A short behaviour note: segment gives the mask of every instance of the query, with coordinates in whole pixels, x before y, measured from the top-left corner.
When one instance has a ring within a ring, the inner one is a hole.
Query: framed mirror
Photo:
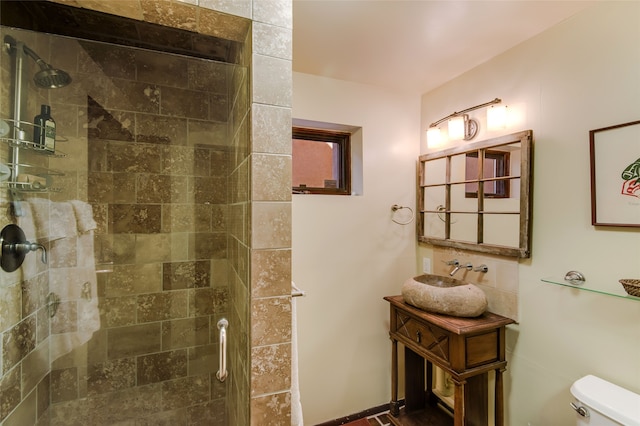
[[[532,130],[512,134],[419,156],[418,173],[418,199],[419,213],[417,222],[419,242],[493,254],[523,258],[530,257],[530,240],[532,177]]]

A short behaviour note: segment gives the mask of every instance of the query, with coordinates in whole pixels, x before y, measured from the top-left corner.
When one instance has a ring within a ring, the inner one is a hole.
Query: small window
[[[483,170],[483,190],[485,198],[510,198],[510,181],[507,179],[499,179],[509,176],[509,153],[500,151],[485,151]],[[477,180],[479,163],[478,160],[478,151],[466,153],[466,198],[478,198],[478,182],[467,182],[470,180]]]
[[[340,195],[349,195],[351,191],[350,160],[350,134],[342,132],[294,127],[292,133],[292,183],[293,193],[329,194]]]

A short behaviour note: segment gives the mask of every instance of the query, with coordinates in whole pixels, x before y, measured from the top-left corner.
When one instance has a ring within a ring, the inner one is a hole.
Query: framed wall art
[[[592,219],[592,226],[640,227],[640,120],[589,131],[590,141],[591,197]]]

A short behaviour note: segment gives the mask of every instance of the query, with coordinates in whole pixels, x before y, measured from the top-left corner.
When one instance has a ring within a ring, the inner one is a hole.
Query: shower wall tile
[[[266,346],[252,347],[251,352],[251,383],[252,385],[251,394],[256,395],[286,391],[290,390],[291,358],[291,346],[289,342],[285,344],[277,344]]]
[[[251,157],[252,161],[251,180],[252,196],[252,200],[257,201],[291,201],[291,191],[292,173],[291,175],[292,160],[291,156],[253,154]]]
[[[51,399],[52,403],[72,400],[78,398],[78,390],[77,385],[78,379],[76,367],[64,369],[56,370],[51,371]]]
[[[109,210],[109,219],[110,217],[109,229],[111,233],[158,233],[161,229],[161,206],[153,204],[140,205],[124,204],[111,204]]]
[[[162,411],[163,407],[162,400],[162,384],[151,384],[127,389],[117,392],[106,393],[97,395],[88,399],[89,415],[90,422],[87,424],[101,424],[105,425],[114,424],[130,424],[131,420],[140,417],[145,417],[153,413]]]
[[[226,408],[224,399],[216,399],[203,404],[195,405],[187,408],[187,421],[189,425],[200,426],[225,426],[233,423],[228,423],[226,420]]]
[[[161,163],[161,168],[160,172],[166,175],[171,175],[184,179],[191,174],[199,175],[203,173],[198,173],[203,165],[199,164],[202,160],[198,158],[191,147],[177,146],[167,146],[160,150],[162,156]],[[186,186],[179,189],[177,188],[173,191],[182,191],[182,199],[188,198]],[[207,167],[205,176],[209,173],[208,162]]]
[[[50,388],[51,390],[50,376],[49,372],[39,383],[36,390],[37,396],[36,402],[37,404],[37,417],[42,423],[46,425],[48,421],[48,410],[50,406],[51,397]]]
[[[28,393],[33,389],[46,377],[49,372],[50,365],[49,360],[49,344],[47,340],[44,343],[36,347],[36,349],[27,355],[22,362],[22,375],[21,379],[23,392]]]
[[[209,118],[210,120],[219,121],[227,121],[229,114],[229,100],[226,94],[221,94],[211,93],[208,100],[210,105]]]
[[[288,391],[258,397],[251,399],[251,426],[268,426],[287,425],[291,424],[291,393]]]
[[[135,296],[128,296],[126,297],[113,297],[100,299],[102,302],[100,306],[101,320],[101,324],[102,324],[109,328],[136,324],[136,312],[137,300]]]
[[[188,80],[180,78],[176,79],[175,75],[183,76],[187,74],[188,62],[181,57],[164,55],[160,56],[155,52],[149,52],[141,50],[135,52],[135,68],[137,80],[171,87],[184,88],[188,88]],[[126,74],[126,76],[134,75],[131,71]]]
[[[133,264],[131,265],[114,265],[105,293],[106,295],[115,297],[136,294],[148,293],[161,291],[161,285],[162,269],[160,264],[147,264],[137,265]]]
[[[6,418],[2,424],[4,426],[20,426],[36,424],[37,402],[37,391],[33,391],[26,395],[21,402],[10,415]]]
[[[252,4],[251,0],[192,0],[197,1],[200,7],[219,11],[247,18],[251,18]]]
[[[82,73],[104,75],[119,78],[126,78],[131,75],[135,75],[136,69],[136,52],[123,47],[111,46],[106,49],[103,45],[84,43],[82,49],[73,48],[72,50],[77,52],[77,71]]]
[[[137,357],[137,385],[143,385],[153,383],[162,382],[187,376],[187,349],[178,350]]]
[[[195,60],[189,60],[188,65],[187,76],[188,88],[194,90],[211,93],[225,95],[228,93],[229,67],[228,65]]]
[[[252,109],[253,119],[252,135],[253,151],[263,153],[284,154],[291,155],[291,142],[292,132],[291,125],[292,119],[291,108],[286,108],[268,105],[254,104]]]
[[[8,284],[10,283],[0,282],[0,312],[3,312],[0,316],[0,331],[5,331],[19,322],[22,318],[21,311],[22,303],[21,299],[22,287],[20,283]],[[12,274],[0,274],[1,277],[4,278],[9,275],[20,274],[20,270]]]
[[[267,24],[260,22],[255,22],[253,26],[253,44],[255,53],[290,60],[292,59],[292,29]]]
[[[191,347],[209,344],[209,316],[202,316],[200,317],[188,318],[162,322],[162,333],[161,337],[162,341],[162,350],[166,350]]]
[[[269,298],[253,299],[251,307],[251,343],[253,347],[291,342],[291,296],[284,297],[275,297]]]
[[[292,78],[291,61],[255,54],[253,56],[252,76],[253,84],[252,100],[255,102],[272,105],[290,107],[292,100],[292,87],[291,82]]]
[[[251,281],[251,292],[252,298],[268,297],[289,295],[291,292],[291,249],[283,249],[281,250],[252,250],[251,255],[251,268],[252,272]]]
[[[159,85],[120,79],[111,79],[103,83],[112,89],[107,92],[107,97],[100,100],[101,104],[112,110],[132,111],[156,114],[160,113],[160,100],[168,94],[162,92],[167,90],[170,92],[172,88],[166,88]],[[120,121],[120,123],[129,124],[124,121]],[[90,93],[96,91],[95,89],[88,92]]]
[[[187,134],[188,120],[184,118],[153,115],[137,113],[135,117],[136,122],[136,132],[135,137],[137,142],[146,143],[176,145],[187,145]]]
[[[0,381],[0,421],[4,420],[9,413],[18,405],[21,399],[21,391],[20,368],[16,368],[4,372]]]
[[[207,373],[203,375],[192,376],[162,383],[162,398],[163,408],[171,410],[196,404],[203,403],[209,399],[210,377]]]
[[[196,119],[205,120],[209,118],[209,109],[211,106],[208,98],[202,95],[202,92],[189,90],[166,87],[162,87],[161,114],[174,116],[185,117]]]
[[[219,363],[218,345],[211,345],[192,347],[188,349],[188,375],[193,376],[205,374],[215,374],[217,371]]]
[[[163,288],[165,291],[191,288],[196,287],[204,288],[209,286],[211,282],[211,261],[205,260],[199,261],[177,262],[163,264]]]
[[[256,249],[269,248],[287,248],[291,246],[291,203],[262,202],[256,202],[252,204],[251,228],[253,232],[252,237],[252,248]]]
[[[142,264],[170,261],[172,252],[171,239],[171,234],[137,234],[135,241],[135,263]]]
[[[246,36],[250,28],[250,21],[239,16],[235,16],[221,13],[202,7],[199,11],[198,29],[200,33],[214,36],[239,42],[244,42]]]
[[[188,125],[188,142],[190,146],[200,146],[205,147],[209,146],[216,147],[224,147],[229,145],[227,142],[228,135],[226,123],[209,122],[190,119]]]
[[[227,190],[225,178],[217,177],[200,177],[196,176],[189,182],[190,190],[193,194],[195,203],[200,204],[223,204],[226,200]]]
[[[48,292],[49,283],[47,274],[39,274],[32,278],[27,279],[23,282],[21,300],[22,298],[22,314],[23,318],[28,316],[44,306],[46,296]],[[3,314],[6,311],[2,310]]]
[[[36,329],[36,320],[35,315],[31,315],[6,331],[2,335],[2,371],[7,371],[24,359],[35,347],[36,337],[35,333]]]
[[[94,148],[90,145],[100,144],[101,140],[133,141],[135,137],[135,114],[128,111],[117,111],[113,109],[107,109],[97,101],[90,97],[85,101],[87,104],[87,121],[83,126],[86,130],[90,144],[89,148]]]
[[[195,289],[189,290],[189,316],[195,316],[212,315],[222,313],[226,311],[228,299],[228,289],[223,287],[224,288],[211,288]]]
[[[183,318],[187,316],[187,291],[178,291],[157,293],[141,295],[137,296],[137,319],[138,323],[166,320],[177,318]]]
[[[107,330],[107,354],[109,359],[113,359],[139,355],[151,354],[160,350],[161,346],[161,324],[157,322],[145,324],[115,328]]]
[[[108,146],[106,164],[108,171],[132,173],[160,173],[161,169],[161,156],[156,147],[138,144],[111,142]]]
[[[211,219],[210,214],[210,206],[202,205],[203,209],[197,210],[196,207],[190,204],[167,204],[162,206],[162,232],[166,233],[189,232],[199,231],[204,232],[211,230],[210,225]]]
[[[266,2],[259,0],[253,0],[253,19],[256,21],[268,23],[287,28],[292,28],[292,0],[273,0]]]
[[[77,301],[62,301],[59,305],[55,315],[51,319],[50,324],[51,330],[51,334],[71,333],[77,331],[78,318],[77,311]]]
[[[227,253],[226,235],[222,233],[197,233],[191,235],[192,250],[189,254],[189,258],[202,259],[218,259],[225,258]]]
[[[105,245],[106,250],[111,250],[112,254],[111,258],[106,259],[116,264],[128,263],[135,259],[135,247],[136,235],[132,234],[116,234],[114,235],[110,235],[107,241],[111,240],[111,245],[109,248],[108,241]]]
[[[178,28],[193,31],[197,31],[197,16],[198,8],[192,5],[178,2],[172,2],[159,6],[155,0],[140,0],[140,5],[143,11],[144,21],[174,28]]]
[[[133,358],[123,358],[121,359],[107,361],[90,365],[87,368],[87,394],[90,396],[127,389],[136,385],[136,360]]]
[[[183,203],[187,202],[187,188],[188,180],[186,176],[174,176],[158,174],[138,174],[136,181],[136,191],[137,197],[136,202],[140,204],[153,203],[163,204],[164,203]]]

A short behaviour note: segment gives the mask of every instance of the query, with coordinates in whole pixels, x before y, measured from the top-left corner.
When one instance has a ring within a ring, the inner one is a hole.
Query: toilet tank
[[[630,426],[640,426],[640,395],[592,375],[588,375],[572,383],[571,392],[576,400],[574,404],[578,407],[585,407],[589,412],[589,417],[584,417],[577,413],[577,426],[615,426],[619,425]]]

